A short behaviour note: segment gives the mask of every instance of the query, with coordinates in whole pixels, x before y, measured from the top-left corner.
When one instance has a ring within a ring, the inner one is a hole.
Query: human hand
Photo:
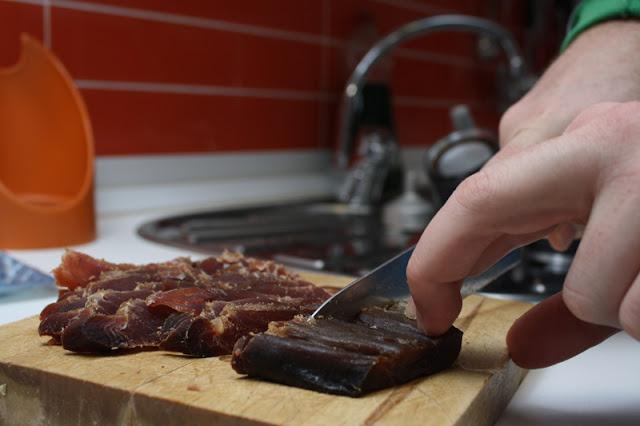
[[[640,55],[636,55],[640,47],[640,22],[616,20],[600,24],[581,34],[570,46],[549,68],[525,97],[511,107],[502,117],[500,124],[500,142],[502,149],[498,157],[508,155],[536,143],[560,136],[581,111],[597,103],[608,101],[619,102],[640,100]],[[547,237],[551,245],[557,250],[562,251],[567,249],[575,237],[579,236],[582,229],[568,224],[559,224]]]
[[[409,263],[407,275],[418,319],[428,334],[439,335],[448,329],[461,310],[460,284],[462,279],[483,271],[512,249],[528,244],[546,236],[560,224],[574,223],[586,225],[584,235],[566,279],[562,293],[541,302],[516,322],[506,338],[514,362],[529,368],[546,366],[568,358],[600,342],[620,329],[624,329],[636,339],[640,339],[640,213],[640,102],[596,104],[583,112],[566,128],[563,135],[497,156],[479,172],[464,180],[426,228]]]

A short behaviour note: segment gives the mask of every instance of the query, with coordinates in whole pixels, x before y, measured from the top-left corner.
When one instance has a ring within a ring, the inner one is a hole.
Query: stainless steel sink
[[[415,234],[391,234],[386,230],[379,211],[368,206],[353,206],[327,201],[319,201],[294,204],[275,205],[226,210],[169,217],[142,225],[138,230],[139,235],[153,241],[205,253],[219,253],[225,249],[239,251],[248,255],[274,259],[287,265],[309,269],[359,275],[414,243],[419,235]]]
[[[230,209],[168,217],[144,224],[137,229],[140,236],[153,241],[207,254],[217,254],[226,249],[239,251],[251,256],[270,258],[287,265],[299,268],[360,276],[417,241],[420,233],[408,234],[392,233],[385,225],[379,210],[371,207],[352,206],[325,200],[321,201]],[[559,291],[577,244],[567,253],[555,253],[544,241],[525,247],[523,262],[511,272],[486,288],[484,292],[511,298],[538,300]],[[549,256],[553,257],[554,262],[546,261]]]

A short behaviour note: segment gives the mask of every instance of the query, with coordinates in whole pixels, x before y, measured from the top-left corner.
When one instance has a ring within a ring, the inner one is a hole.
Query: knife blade
[[[415,247],[413,246],[381,265],[362,277],[357,279],[328,299],[312,314],[310,318],[325,317],[332,317],[342,319],[352,319],[365,307],[385,305],[395,301],[406,300],[410,295],[409,289],[406,278],[406,267]],[[483,273],[463,280],[461,291],[462,298],[479,291],[493,281],[517,265],[521,259],[521,253],[519,249],[511,252],[501,259],[494,265]]]

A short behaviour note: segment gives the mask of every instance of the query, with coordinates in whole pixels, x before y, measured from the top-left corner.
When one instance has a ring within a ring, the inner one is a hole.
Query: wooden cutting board
[[[505,344],[505,335],[512,322],[529,308],[528,304],[470,296],[465,301],[463,311],[456,325],[465,331],[462,351],[455,367],[433,376],[359,398],[335,396],[244,378],[230,368],[229,357],[195,359],[168,352],[150,351],[114,356],[88,356],[71,353],[58,346],[50,346],[37,333],[38,319],[34,317],[0,327],[0,425],[203,425],[228,424],[345,425],[400,424],[404,425],[491,424],[497,419],[527,372],[510,362]],[[342,286],[349,282],[348,278],[316,274],[304,274],[306,278],[320,285]]]

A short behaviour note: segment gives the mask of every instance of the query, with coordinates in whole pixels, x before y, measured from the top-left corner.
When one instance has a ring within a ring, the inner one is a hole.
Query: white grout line
[[[75,80],[76,85],[81,89],[120,91],[154,93],[163,93],[197,95],[204,96],[224,96],[295,100],[304,101],[316,101],[324,103],[339,101],[339,95],[328,92],[313,92],[297,91],[282,89],[271,89],[194,85],[162,83],[150,83],[126,81],[82,80]],[[457,104],[462,103],[472,106],[485,106],[484,102],[461,99],[438,99],[414,96],[394,96],[395,105],[429,108],[447,108]]]
[[[313,92],[297,91],[282,89],[271,89],[194,85],[162,83],[150,83],[126,81],[80,80],[75,80],[76,85],[81,89],[158,93],[186,94],[190,95],[248,97],[271,99],[281,99],[305,101],[334,102],[339,100],[340,96],[329,92]],[[446,108],[460,103],[464,103],[471,106],[481,106],[487,104],[482,102],[460,99],[437,99],[424,97],[404,96],[395,96],[394,101],[396,105],[432,108]]]
[[[151,21],[210,29],[214,29],[271,38],[338,48],[344,47],[344,42],[337,38],[325,34],[317,35],[293,31],[281,30],[253,25],[233,23],[219,20],[168,13],[123,7],[89,3],[75,0],[48,0],[52,6],[66,9],[146,20]],[[433,62],[455,65],[469,66],[471,62],[466,58],[455,55],[439,54],[404,48],[399,50],[400,56],[422,61]],[[377,0],[375,1],[409,9],[421,8],[425,5],[415,4],[411,2],[399,2],[391,0]],[[42,5],[44,0],[0,0],[21,3]]]
[[[275,99],[282,99],[306,101],[317,101],[326,102],[334,100],[336,96],[330,93],[322,92],[288,90],[286,89],[273,89],[251,88],[185,84],[160,83],[152,83],[129,81],[118,81],[88,80],[80,79],[75,81],[76,85],[82,89],[143,92],[184,94],[195,95],[218,96],[249,97]]]
[[[50,0],[43,0],[43,43],[47,48],[51,49],[52,45],[51,17],[51,5]]]
[[[43,5],[44,0],[3,0],[3,1],[15,3],[22,3],[27,4],[36,5],[40,6]]]
[[[308,33],[270,28],[247,24],[242,24],[213,19],[147,10],[125,7],[89,3],[73,0],[51,0],[54,7],[125,17],[157,22],[168,23],[193,27],[211,29],[254,35],[258,36],[304,43],[333,45],[339,43],[338,39]]]

